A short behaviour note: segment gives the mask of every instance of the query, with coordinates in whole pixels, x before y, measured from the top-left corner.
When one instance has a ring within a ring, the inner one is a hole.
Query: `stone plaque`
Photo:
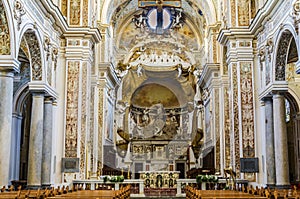
[[[79,172],[79,158],[62,158],[62,172],[69,173]]]
[[[241,172],[244,173],[255,173],[259,172],[258,163],[258,158],[240,158]]]

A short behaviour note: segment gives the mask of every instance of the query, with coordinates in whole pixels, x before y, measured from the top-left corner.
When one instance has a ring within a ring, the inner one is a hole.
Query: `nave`
[[[132,190],[130,185],[123,186],[118,190],[110,190],[106,189],[98,190],[94,190],[84,189],[80,186],[75,185],[70,190],[69,186],[57,187],[58,188],[31,190],[23,190],[21,186],[17,187],[11,186],[8,188],[2,187],[0,195],[0,199],[48,199],[109,199],[127,199],[131,198],[140,199],[156,198],[179,199],[248,199],[300,199],[300,192],[295,186],[291,189],[280,189],[282,190],[266,188],[261,187],[261,188],[249,186],[243,186],[239,189],[231,190],[200,190],[193,186],[195,185],[186,185],[184,189],[183,188],[184,195],[178,196],[171,196],[165,195],[163,191],[160,196],[154,196],[142,197],[135,194],[131,194]]]

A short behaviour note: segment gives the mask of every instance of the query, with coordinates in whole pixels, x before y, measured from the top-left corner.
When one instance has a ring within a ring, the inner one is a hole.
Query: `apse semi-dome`
[[[172,108],[181,106],[176,96],[171,90],[166,87],[159,84],[151,83],[152,84],[148,84],[140,86],[133,94],[131,99],[132,105],[139,107],[150,107],[155,104],[161,104],[166,108]]]

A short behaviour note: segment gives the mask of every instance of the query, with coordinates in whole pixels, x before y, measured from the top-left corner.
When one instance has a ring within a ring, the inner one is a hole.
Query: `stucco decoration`
[[[197,38],[195,34],[189,26],[185,24],[180,29],[172,31],[168,34],[161,35],[157,35],[144,32],[140,32],[140,30],[136,28],[135,24],[130,22],[122,32],[122,34],[119,38],[117,46],[120,48],[121,52],[127,52],[130,50],[135,50],[138,45],[142,47],[146,44],[152,43],[152,45],[154,41],[161,40],[162,42],[166,42],[170,43],[174,45],[175,44],[180,47],[181,47],[185,46],[186,50],[190,51],[193,50],[198,50],[200,49],[200,45]]]
[[[240,77],[241,77],[240,85],[241,91],[242,122],[243,140],[243,157],[255,157],[255,153],[254,124],[254,114],[253,95],[252,74],[252,68],[251,63],[248,63],[244,62],[246,63],[241,63]]]
[[[103,88],[104,88],[106,83],[105,82],[101,82],[98,86],[99,87],[98,94],[98,99],[99,97],[98,104],[98,127],[97,131],[98,139],[98,147],[96,150],[98,151],[98,155],[97,160],[98,158],[97,167],[97,171],[101,171],[102,167],[102,166],[106,163],[102,162],[103,158],[103,137],[104,135],[103,128],[104,112],[105,114],[104,107],[104,96],[105,94]],[[97,94],[96,92],[95,94]]]
[[[248,26],[250,22],[250,14],[251,16],[250,8],[250,4],[249,0],[239,0],[238,2],[237,0],[238,14],[238,22],[239,26]]]
[[[233,135],[232,140],[234,156],[234,164],[236,169],[237,177],[241,176],[240,175],[240,142],[239,123],[239,110],[238,83],[238,73],[237,64],[235,63],[233,64],[232,65],[232,72],[231,76],[233,80],[232,89],[233,87],[233,94],[231,99],[233,102]]]
[[[82,93],[81,91],[82,96],[81,103],[82,101],[81,110],[81,127],[80,146],[80,171],[80,178],[82,179],[86,179],[84,178],[88,176],[85,176],[85,169],[87,166],[87,164],[86,159],[87,161],[86,155],[88,149],[87,148],[87,140],[86,142],[87,136],[87,100],[87,62],[83,62],[82,67],[82,78],[81,83],[82,81]]]
[[[236,10],[236,0],[231,0],[230,2],[231,16],[231,26],[234,27],[236,26],[236,13],[237,15]]]
[[[278,48],[276,56],[275,75],[275,80],[278,81],[284,81],[285,79],[285,70],[288,51],[291,39],[292,39],[292,35],[291,32],[287,31],[284,31],[281,35],[280,42],[279,40]]]
[[[300,0],[297,0],[293,5],[293,10],[292,17],[293,15],[295,29],[299,32],[299,28],[300,16]]]
[[[216,143],[215,148],[216,158],[216,162],[215,166],[216,172],[220,172],[221,170],[221,143],[220,126],[219,124],[220,120],[220,94],[219,90],[216,89],[214,94],[215,102],[215,108],[214,106],[215,112],[215,129],[216,135],[215,140],[216,138],[215,143]]]
[[[89,22],[89,2],[88,0],[84,0],[83,2],[83,6],[82,19],[82,25],[84,26],[88,26]]]
[[[70,25],[80,25],[81,13],[81,1],[79,0],[70,0]]]
[[[230,165],[230,157],[231,159],[230,152],[230,108],[229,97],[229,93],[228,88],[224,88],[224,121],[224,125],[225,143],[225,168],[228,168]]]
[[[10,34],[8,25],[8,21],[7,20],[5,8],[3,3],[2,0],[0,0],[0,55],[8,55],[11,53],[10,46]]]
[[[43,76],[43,71],[41,55],[41,51],[38,39],[37,38],[34,31],[29,31],[24,34],[24,35],[30,54],[31,61],[30,59],[32,74],[32,80],[41,81]]]
[[[64,16],[67,16],[68,0],[61,0],[61,11]]]
[[[269,38],[267,41],[265,48],[265,52],[267,56],[266,58],[265,56],[265,67],[266,85],[268,85],[271,81],[271,76],[272,78],[271,71],[272,71],[271,68],[271,62],[272,54],[274,50],[274,47],[273,38]]]
[[[16,2],[15,0],[14,9],[14,18],[16,19],[17,23],[17,29],[20,30],[20,27],[22,23],[22,16],[25,15],[26,11],[25,11],[22,3],[20,2],[22,1],[17,0]]]
[[[94,124],[95,116],[94,110],[95,102],[94,98],[96,97],[95,94],[95,86],[92,86],[90,94],[90,116],[89,120],[90,126],[90,132],[88,146],[89,146],[90,162],[91,163],[90,166],[91,171],[96,171],[94,170],[98,168],[95,167],[95,158],[94,153],[95,155],[95,150],[94,146],[95,142],[94,140],[95,140]]]
[[[79,72],[80,62],[78,61],[69,61],[68,63],[68,67],[67,71],[68,75],[67,86],[67,100],[66,125],[65,146],[65,157],[77,157],[78,137],[78,111],[79,79]]]

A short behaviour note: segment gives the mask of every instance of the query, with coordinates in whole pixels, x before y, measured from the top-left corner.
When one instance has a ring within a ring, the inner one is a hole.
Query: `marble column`
[[[21,134],[22,128],[21,130],[22,122],[22,116],[21,116],[17,114],[13,113],[12,120],[12,128],[11,152],[10,175],[10,180],[17,180],[19,179],[20,161],[20,148]]]
[[[51,168],[52,160],[51,162],[52,154],[52,136],[53,114],[52,110],[53,112],[52,98],[47,97],[49,98],[45,98],[44,105],[44,115],[43,134],[43,142],[42,161],[42,185],[46,187],[50,186],[51,184]]]
[[[265,117],[266,115],[265,121],[265,125],[266,139],[265,137],[266,143],[266,163],[267,181],[267,185],[272,186],[274,186],[276,182],[275,160],[274,143],[274,129],[273,110],[273,103],[272,98],[266,98],[265,101]]]
[[[275,147],[276,179],[276,186],[280,187],[283,186],[289,185],[289,166],[288,155],[287,134],[287,130],[285,118],[286,118],[285,113],[285,100],[284,96],[279,94],[275,94],[274,96],[273,94],[273,105],[274,127],[274,137]],[[270,143],[266,143],[267,145]]]
[[[28,167],[27,184],[28,188],[37,188],[41,186],[41,182],[42,160],[43,135],[43,127],[44,105],[44,95],[41,93],[34,93],[32,97],[32,107],[31,122],[30,129],[29,146],[28,163]]]
[[[11,140],[12,118],[13,95],[13,80],[14,74],[11,72],[0,71],[0,92],[1,90],[0,99],[0,144],[1,148],[0,153],[0,185],[1,187],[5,185],[6,187],[9,183],[9,174],[10,164]]]

